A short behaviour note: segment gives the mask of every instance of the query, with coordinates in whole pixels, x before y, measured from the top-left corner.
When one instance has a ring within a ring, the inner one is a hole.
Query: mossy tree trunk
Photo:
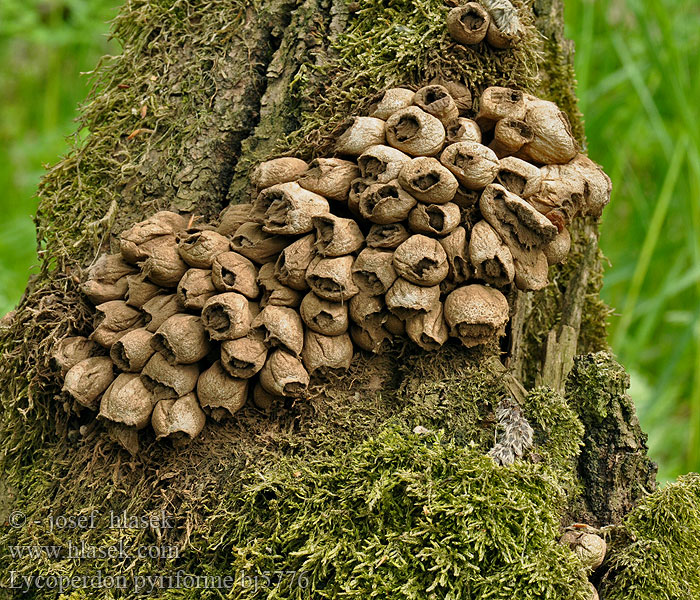
[[[517,0],[528,33],[514,50],[471,49],[452,44],[443,25],[448,6],[437,0],[347,3],[343,0],[167,1],[134,0],[125,5],[113,27],[124,51],[99,65],[92,95],[80,113],[88,137],[45,175],[37,219],[41,268],[16,311],[3,320],[1,378],[4,408],[1,433],[4,471],[0,516],[18,507],[37,518],[95,507],[136,512],[166,507],[179,523],[170,538],[190,549],[178,565],[191,569],[212,551],[219,532],[212,529],[222,513],[219,500],[235,492],[250,473],[288,457],[322,454],[373,438],[391,420],[443,430],[451,440],[476,441],[487,450],[494,436],[493,408],[505,394],[525,402],[526,391],[542,384],[563,395],[585,428],[582,450],[571,466],[571,487],[561,521],[583,520],[597,526],[618,523],[641,496],[654,489],[654,467],[645,456],[645,441],[626,393],[627,376],[607,353],[605,322],[609,313],[598,297],[602,271],[595,221],[576,223],[572,255],[564,266],[552,269],[550,286],[541,292],[511,294],[512,324],[503,347],[469,352],[451,347],[430,357],[410,349],[380,357],[359,357],[347,378],[315,387],[311,399],[266,416],[246,408],[232,424],[210,426],[204,436],[183,451],[147,439],[141,455],[133,460],[111,442],[90,414],[75,414],[60,391],[59,379],[50,359],[52,345],[67,334],[86,333],[93,312],[77,290],[82,269],[113,244],[120,230],[160,209],[173,209],[214,219],[225,205],[248,198],[248,169],[261,160],[284,153],[307,157],[330,152],[335,123],[367,106],[368,97],[389,85],[418,85],[436,77],[466,81],[475,96],[488,85],[511,85],[557,102],[568,113],[582,144],[583,129],[575,98],[572,47],[563,36],[563,2],[556,0]],[[13,532],[26,543],[42,538],[39,531]]]

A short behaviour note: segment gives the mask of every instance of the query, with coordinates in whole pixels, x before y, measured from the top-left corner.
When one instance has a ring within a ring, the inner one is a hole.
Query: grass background
[[[652,457],[659,462],[663,480],[700,467],[700,101],[700,6],[696,0],[566,0],[567,33],[577,44],[576,62],[581,110],[585,115],[590,157],[603,165],[614,181],[613,199],[603,218],[601,245],[610,262],[603,291],[604,299],[617,310],[611,323],[612,347],[632,375],[632,392],[645,430],[649,432]],[[45,163],[52,163],[69,148],[65,138],[74,132],[78,105],[87,95],[90,78],[79,74],[93,68],[100,56],[119,50],[107,39],[108,21],[115,13],[119,0],[0,0],[0,14],[0,258],[0,315],[12,309],[20,298],[30,272],[37,260],[32,219],[36,206],[34,194]]]

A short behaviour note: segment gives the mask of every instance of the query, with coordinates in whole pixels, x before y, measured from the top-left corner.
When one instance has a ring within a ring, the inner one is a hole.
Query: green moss
[[[693,600],[700,597],[700,475],[690,473],[644,499],[628,516],[621,529],[615,536],[601,588],[605,598],[611,600]]]

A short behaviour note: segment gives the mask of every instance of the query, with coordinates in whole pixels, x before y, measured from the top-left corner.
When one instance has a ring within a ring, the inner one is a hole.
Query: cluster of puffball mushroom
[[[449,12],[447,18],[448,31],[454,40],[465,45],[475,45],[484,41],[493,48],[500,49],[509,48],[517,42],[522,35],[522,28],[517,10],[509,0],[481,0],[477,2],[471,2],[452,8]]]
[[[64,389],[81,405],[97,411],[122,441],[134,441],[135,432],[151,424],[157,437],[193,438],[203,429],[206,413],[218,421],[237,412],[250,394],[257,407],[267,410],[278,397],[304,397],[312,376],[348,369],[356,349],[379,353],[397,339],[408,338],[426,350],[438,350],[451,336],[469,348],[498,341],[510,317],[504,290],[539,290],[548,284],[548,266],[564,260],[571,246],[567,224],[578,215],[600,215],[609,198],[610,181],[597,165],[580,153],[566,117],[554,104],[513,89],[490,87],[483,92],[476,115],[466,85],[429,85],[416,91],[393,87],[376,98],[369,115],[350,118],[338,128],[334,157],[305,161],[288,156],[261,163],[252,174],[253,201],[225,208],[216,227],[170,212],[160,212],[120,234],[120,254],[104,255],[92,266],[81,289],[96,307],[96,326],[89,338],[74,337],[62,341],[55,356],[64,373]]]

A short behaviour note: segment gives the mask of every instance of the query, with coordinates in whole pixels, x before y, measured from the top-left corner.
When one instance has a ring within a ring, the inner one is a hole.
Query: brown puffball
[[[387,319],[388,315],[387,309],[383,296],[373,296],[362,292],[350,300],[349,305],[349,315],[352,322],[365,329],[377,328],[382,326]]]
[[[437,285],[446,278],[449,270],[446,253],[444,249],[438,240],[419,234],[413,236],[396,249],[393,258],[394,268],[399,276],[414,284],[429,287]]]
[[[162,293],[163,289],[159,286],[149,281],[143,273],[126,276],[127,284],[127,291],[125,296],[125,300],[128,305],[137,308],[142,308],[149,300]]]
[[[284,402],[284,397],[271,394],[264,389],[259,383],[256,383],[252,395],[253,403],[255,407],[264,412],[271,412],[276,405],[282,406]]]
[[[524,199],[527,199],[534,194],[539,193],[543,180],[541,170],[534,165],[516,157],[505,157],[500,160],[498,173],[495,181],[514,194]]]
[[[450,329],[450,335],[459,339],[465,347],[472,347],[484,344],[497,339],[505,333],[505,326],[509,317],[509,311],[508,302],[501,292],[496,289],[476,284],[472,284],[457,289],[449,294],[445,302],[444,310],[446,322]]]
[[[359,291],[352,278],[352,266],[355,259],[351,256],[341,256],[343,257],[327,258],[317,257],[311,263],[307,271],[306,278],[308,285],[317,296],[330,301],[339,302],[348,300]]]
[[[446,137],[444,125],[435,117],[416,106],[411,106],[394,113],[386,122],[386,137],[388,144],[412,156],[432,156],[438,154],[442,148]]]
[[[361,248],[364,242],[364,237],[356,221],[352,219],[343,218],[330,214],[315,216],[312,220],[316,231],[315,248],[318,255],[326,257],[336,257],[354,253]]]
[[[89,338],[105,348],[109,349],[113,344],[116,341],[127,332],[140,326],[144,320],[140,311],[129,306],[123,300],[113,300],[96,306],[95,324],[96,326]]]
[[[493,86],[484,90],[480,99],[479,112],[475,120],[477,121],[483,130],[491,130],[497,121],[505,118],[519,120],[523,120],[527,109],[526,105],[527,101],[524,93],[520,91],[509,88]]]
[[[169,363],[161,353],[155,352],[146,364],[141,375],[144,384],[148,390],[152,392],[156,399],[167,398],[176,398],[184,395],[194,390],[199,373],[199,368],[197,364],[190,364],[186,365],[178,364],[174,365]]]
[[[179,304],[185,309],[200,312],[208,299],[215,295],[217,291],[212,280],[212,271],[208,269],[191,268],[184,274],[177,287],[177,295]]]
[[[283,236],[270,234],[262,230],[262,224],[249,222],[241,225],[231,239],[231,246],[232,250],[254,262],[259,264],[263,264],[272,261],[289,243],[289,238]]]
[[[392,341],[392,337],[388,330],[382,326],[368,326],[364,327],[353,324],[350,329],[351,338],[355,345],[361,349],[376,354],[382,354],[390,345]]]
[[[296,181],[308,168],[307,162],[294,157],[281,157],[260,163],[253,171],[250,178],[251,183],[259,190],[278,184]]]
[[[351,182],[359,176],[359,170],[356,163],[336,158],[319,158],[312,161],[308,169],[298,180],[299,185],[305,189],[337,202],[346,202]]]
[[[482,0],[484,7],[488,10],[491,17],[491,21],[486,36],[487,43],[493,47],[499,49],[503,49],[508,48],[518,42],[522,35],[522,29],[517,9],[513,5],[509,0]]]
[[[564,262],[569,253],[571,245],[571,238],[568,229],[564,228],[561,232],[557,234],[553,240],[543,247],[543,251],[547,259],[548,265],[558,264]]]
[[[453,203],[448,203],[440,205],[428,205],[420,203],[409,213],[408,223],[411,230],[417,233],[439,236],[443,236],[447,235],[453,231],[460,225],[461,217],[460,207]]]
[[[120,254],[104,254],[87,270],[87,278],[81,286],[81,290],[94,305],[124,298],[128,289],[128,283],[127,276],[132,275],[137,272],[136,268],[126,262]]]
[[[427,113],[439,119],[445,126],[459,117],[459,111],[454,99],[449,93],[447,89],[441,85],[437,84],[433,84],[420,88],[415,94],[412,103]]]
[[[82,336],[72,336],[61,339],[56,345],[52,357],[58,367],[63,375],[74,366],[80,362],[95,355],[100,353],[100,348],[97,343]]]
[[[144,428],[149,424],[154,405],[156,401],[153,395],[145,386],[139,375],[135,373],[122,373],[114,381],[104,395],[100,404],[99,417],[117,423],[140,430]]]
[[[303,296],[301,292],[284,285],[277,279],[275,272],[276,270],[275,263],[266,263],[260,268],[258,276],[258,282],[261,294],[260,305],[262,308],[268,305],[298,307]]]
[[[217,256],[212,265],[212,281],[216,289],[220,292],[234,292],[242,294],[250,299],[254,299],[258,297],[260,293],[257,281],[258,274],[258,270],[250,260],[235,252],[226,252]]]
[[[120,250],[122,255],[127,262],[136,263],[143,261],[150,256],[152,248],[157,246],[159,238],[175,239],[173,235],[187,228],[187,221],[185,217],[169,211],[161,211],[147,219],[134,225],[120,234]]]
[[[274,274],[276,278],[281,284],[302,292],[308,290],[308,285],[305,280],[307,268],[316,255],[316,235],[311,233],[295,241],[285,248],[279,255],[274,268]]]
[[[340,335],[346,332],[348,328],[348,303],[336,302],[332,302],[318,297],[313,292],[309,292],[304,298],[301,303],[300,312],[301,317],[304,323],[309,329],[321,334],[331,336]]]
[[[282,235],[298,235],[308,233],[313,230],[312,217],[321,214],[328,213],[330,209],[328,202],[324,197],[303,188],[296,181],[273,186],[262,190],[254,202],[251,217],[262,225],[263,232]]]
[[[247,399],[248,385],[248,380],[231,377],[222,367],[220,361],[216,361],[210,368],[200,374],[197,384],[197,395],[201,407],[206,408],[224,410],[212,411],[212,415],[223,415],[227,413],[232,416],[243,407]]]
[[[397,178],[403,166],[411,161],[411,157],[397,149],[389,146],[381,145],[374,145],[366,149],[358,159],[358,166],[361,176],[361,180],[365,180],[367,186],[373,183],[387,183]],[[355,193],[360,193],[365,190],[357,189]],[[354,184],[351,184],[351,192]]]
[[[446,147],[440,158],[441,163],[452,172],[461,185],[471,190],[479,190],[484,188],[494,180],[498,172],[499,161],[496,155],[490,148],[475,142],[459,142]]]
[[[346,370],[350,368],[353,356],[353,344],[349,333],[336,336],[326,336],[308,329],[305,334],[305,339],[302,357],[304,366],[310,375],[336,370]]]
[[[222,211],[219,218],[219,225],[216,230],[220,234],[226,236],[232,236],[242,224],[249,222],[251,219],[250,215],[252,208],[252,204],[248,203],[231,204]]]
[[[405,320],[420,314],[428,312],[436,307],[440,302],[440,289],[438,285],[430,287],[420,286],[412,283],[400,277],[395,282],[387,293],[385,298],[388,309],[400,319]]]
[[[309,376],[300,359],[281,349],[278,349],[270,353],[260,373],[260,383],[266,391],[273,395],[297,398],[302,396],[306,393],[310,380]]]
[[[114,343],[110,351],[110,357],[119,370],[126,372],[140,372],[151,357],[154,351],[150,344],[153,334],[144,328],[138,328],[127,333]]]
[[[431,157],[418,157],[403,166],[398,177],[398,181],[402,188],[419,201],[432,204],[444,204],[452,200],[457,190],[459,184],[454,175],[436,159]]]
[[[378,249],[391,250],[396,248],[409,238],[411,234],[402,223],[393,223],[391,224],[376,224],[372,225],[365,240],[366,245],[370,248]]]
[[[347,206],[350,213],[355,217],[361,217],[359,205],[361,195],[369,186],[372,182],[362,178],[356,178],[351,184],[351,185],[348,197]]]
[[[178,243],[178,250],[182,259],[191,267],[202,269],[210,269],[216,256],[230,250],[230,243],[228,238],[221,234],[211,230],[200,230],[183,236]]]
[[[151,345],[154,350],[162,355],[170,364],[189,365],[197,362],[206,356],[209,351],[209,344],[202,319],[198,316],[182,314],[177,314],[168,318],[158,329],[151,340]]]
[[[153,333],[171,316],[179,312],[180,308],[176,293],[169,295],[158,295],[148,301],[143,305],[142,310],[144,314],[144,322],[146,330]]]
[[[462,6],[454,7],[449,12],[447,18],[447,27],[450,34],[454,40],[461,44],[468,45],[474,45],[479,43],[485,39],[492,18],[483,6],[476,2],[470,2]]]
[[[347,119],[340,125],[339,132],[339,136],[336,140],[335,149],[338,154],[352,156],[359,156],[369,147],[375,145],[381,145],[385,143],[385,121],[374,117],[354,116]]]
[[[137,456],[140,450],[139,433],[135,428],[126,426],[122,424],[109,421],[105,421],[105,428],[109,437],[112,440],[129,452],[131,456]]]
[[[410,211],[416,204],[416,199],[402,188],[396,180],[386,183],[371,184],[360,196],[359,209],[362,217],[373,223],[382,224],[398,223],[406,219]]]
[[[448,275],[448,279],[457,284],[465,281],[470,278],[472,271],[470,264],[468,253],[467,233],[464,227],[458,227],[448,235],[439,240],[445,251],[449,268]]]
[[[575,530],[567,530],[562,536],[558,542],[564,545],[568,545],[581,560],[587,568],[594,570],[601,566],[605,558],[607,547],[605,540],[600,536],[594,533],[584,530]]]
[[[448,144],[466,141],[482,143],[482,135],[479,126],[474,120],[461,117],[446,124],[446,140]]]
[[[150,256],[142,263],[142,271],[148,278],[152,282],[162,287],[169,288],[174,288],[187,270],[188,266],[182,259],[179,253],[177,242],[175,237],[164,238],[162,242],[153,247]]]
[[[496,123],[494,131],[494,138],[489,147],[495,152],[499,159],[519,152],[526,144],[531,143],[534,139],[534,131],[523,121],[512,119],[502,119]]]
[[[249,336],[222,342],[221,347],[221,360],[222,366],[231,376],[242,379],[247,379],[252,377],[260,371],[264,365],[268,352],[267,347],[262,340]]]
[[[163,399],[157,403],[153,411],[151,423],[158,440],[167,437],[183,437],[191,440],[198,436],[203,429],[206,422],[206,416],[200,406],[194,393],[190,393],[176,399]]]
[[[532,141],[523,146],[517,156],[533,162],[543,164],[563,164],[568,162],[576,156],[579,150],[578,143],[573,135],[568,117],[557,105],[551,102],[542,100],[529,102],[524,120],[533,135]]]
[[[414,91],[403,88],[391,88],[379,93],[369,109],[369,116],[385,120],[391,116],[396,111],[409,106],[413,103]]]
[[[62,389],[67,392],[80,404],[92,410],[96,410],[98,406],[98,400],[101,394],[107,389],[114,379],[113,364],[109,357],[99,356],[84,359],[76,364],[67,371]]]
[[[507,285],[513,281],[515,274],[515,269],[511,253],[498,234],[486,221],[482,220],[475,225],[472,230],[469,245],[469,256],[475,271],[475,277],[493,285],[500,287]]]
[[[295,356],[300,356],[304,341],[304,329],[300,315],[296,310],[288,307],[266,306],[253,321],[251,325],[252,332],[251,336],[262,340],[268,348],[281,348]]]
[[[440,304],[427,313],[423,313],[407,319],[406,324],[406,333],[408,337],[422,348],[426,350],[438,350],[448,339],[448,329],[444,317],[444,312],[442,303],[438,303]]]
[[[250,302],[243,295],[232,292],[228,292],[211,297],[204,306],[201,315],[202,324],[212,340],[218,341],[236,339],[248,335],[253,318]]]
[[[393,253],[370,248],[366,248],[359,253],[352,266],[353,279],[360,291],[373,296],[385,294],[397,278],[397,274],[393,264]]]

